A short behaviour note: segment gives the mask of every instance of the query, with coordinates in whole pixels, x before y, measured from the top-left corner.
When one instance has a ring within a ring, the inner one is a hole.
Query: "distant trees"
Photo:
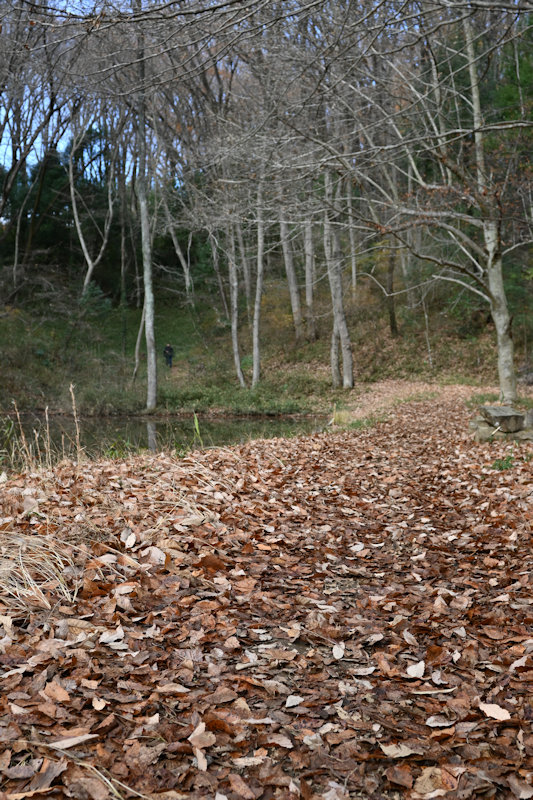
[[[198,278],[195,245],[208,250],[223,309],[231,324],[235,370],[240,386],[248,381],[241,364],[241,334],[248,323],[252,352],[252,386],[261,377],[261,307],[270,263],[284,279],[296,343],[317,336],[316,285],[329,286],[332,382],[350,389],[354,371],[348,303],[357,303],[359,288],[369,277],[384,290],[392,335],[399,332],[394,286],[407,290],[412,302],[418,281],[473,293],[489,306],[495,328],[501,393],[506,402],[516,397],[511,314],[506,292],[507,269],[522,259],[533,239],[531,166],[533,75],[531,8],[524,0],[464,2],[364,2],[313,0],[166,3],[126,0],[89,13],[84,5],[3,3],[0,39],[0,125],[2,148],[0,211],[5,243],[4,284],[17,293],[43,260],[64,259],[67,249],[83,294],[94,280],[124,302],[133,291],[142,293],[148,366],[147,409],[157,403],[154,287],[171,279],[190,303]],[[153,258],[162,237],[167,242],[164,259]],[[47,223],[62,233],[45,240]],[[130,263],[142,263],[142,273],[128,273]]]

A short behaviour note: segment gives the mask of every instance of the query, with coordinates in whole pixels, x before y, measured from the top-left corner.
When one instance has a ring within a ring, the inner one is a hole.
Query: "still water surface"
[[[170,449],[180,452],[195,448],[229,445],[246,442],[250,439],[284,437],[316,432],[324,428],[327,420],[323,417],[267,418],[248,418],[196,419],[191,415],[187,417],[92,417],[79,419],[80,443],[86,454],[91,457],[104,456],[119,457],[141,450],[154,450]],[[56,457],[72,455],[76,449],[76,426],[73,418],[69,416],[50,416],[48,422],[41,416],[30,414],[21,417],[22,428],[32,451],[39,450],[42,454],[46,451],[45,443],[49,437],[51,453]],[[15,420],[15,431],[19,425]]]

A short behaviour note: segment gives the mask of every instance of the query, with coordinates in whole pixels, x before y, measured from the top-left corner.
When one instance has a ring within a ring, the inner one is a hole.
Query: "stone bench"
[[[473,432],[475,441],[481,442],[495,440],[533,441],[533,409],[526,412],[519,411],[509,406],[480,406],[479,410],[480,416],[470,422],[470,428]]]

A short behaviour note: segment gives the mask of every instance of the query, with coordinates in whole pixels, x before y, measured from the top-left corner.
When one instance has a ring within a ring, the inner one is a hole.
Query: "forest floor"
[[[532,444],[474,443],[468,430],[470,388],[386,384],[358,398],[350,414],[386,418],[372,427],[335,430],[302,438],[253,441],[242,446],[193,452],[180,460],[164,454],[78,464],[62,463],[49,472],[24,473],[3,481],[0,508],[0,798],[166,798],[347,800],[351,798],[533,798],[533,600],[531,571],[533,496]]]

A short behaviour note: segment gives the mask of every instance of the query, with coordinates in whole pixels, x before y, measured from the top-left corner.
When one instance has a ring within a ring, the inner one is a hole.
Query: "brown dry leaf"
[[[197,726],[193,732],[188,738],[194,748],[200,749],[208,747],[216,743],[216,735],[209,731],[206,731],[206,724],[202,721]]]
[[[435,767],[427,767],[422,770],[421,774],[417,779],[414,786],[415,797],[420,798],[444,797],[457,788],[458,781],[457,777],[445,768]]]
[[[515,775],[510,775],[507,779],[513,795],[521,800],[528,800],[533,797],[533,786],[520,779]]]
[[[228,777],[232,790],[240,797],[241,797],[245,800],[255,800],[255,794],[245,782],[240,775],[231,772]]]
[[[406,670],[407,675],[412,678],[422,678],[424,674],[425,670],[425,662],[421,661],[417,663],[409,666]]]
[[[168,683],[156,687],[155,690],[157,693],[165,695],[181,694],[185,694],[191,691],[190,689],[178,683]]]
[[[274,744],[287,749],[292,749],[293,745],[292,741],[286,736],[282,734],[270,733],[265,736],[265,742],[271,745]]]
[[[379,745],[382,750],[388,757],[393,758],[404,758],[409,756],[417,752],[408,746],[404,744],[395,744],[385,745],[381,743]]]
[[[487,716],[500,721],[504,721],[510,719],[511,717],[510,713],[504,708],[496,704],[493,704],[480,702],[479,705],[480,710]]]
[[[98,734],[92,734],[86,733],[88,734],[77,735],[79,736],[68,737],[55,741],[49,743],[49,746],[53,748],[62,750],[71,748],[88,741],[92,739],[98,738]]]
[[[68,787],[69,793],[71,797],[80,798],[84,798],[87,800],[105,800],[112,796],[110,787],[106,785],[103,781],[96,778],[88,777],[80,777],[74,780],[66,782]]]
[[[286,708],[290,708],[295,707],[301,704],[305,699],[305,698],[299,695],[290,695],[286,698],[285,705]]]
[[[216,572],[221,570],[225,570],[228,568],[226,564],[220,557],[213,553],[207,554],[201,557],[199,561],[195,566],[199,566],[206,570],[210,572]]]
[[[208,767],[207,760],[204,753],[201,749],[194,747],[193,751],[197,761],[198,769],[202,772],[206,772]]]
[[[391,783],[399,785],[409,789],[413,787],[413,777],[410,769],[408,765],[403,766],[392,766],[385,772],[386,776]]]
[[[43,693],[50,698],[58,702],[62,703],[70,701],[70,696],[68,692],[55,681],[51,681],[44,687]]]

